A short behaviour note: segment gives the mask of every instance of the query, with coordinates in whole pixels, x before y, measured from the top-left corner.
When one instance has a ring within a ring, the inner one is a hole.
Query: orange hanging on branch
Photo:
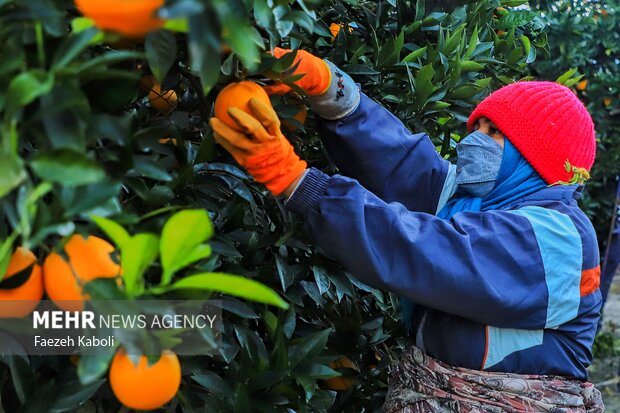
[[[133,38],[142,38],[149,32],[162,27],[164,21],[155,16],[156,11],[164,5],[164,0],[75,0],[76,6],[84,16],[93,20],[95,24],[99,29],[117,32],[126,37]]]
[[[577,84],[576,89],[580,91],[584,91],[587,87],[588,83],[588,81],[589,80],[586,79],[582,80]]]
[[[164,351],[159,360],[149,367],[147,357],[141,355],[137,366],[133,363],[129,355],[121,348],[116,354],[111,363],[109,375],[110,386],[118,400],[124,405],[132,409],[141,410],[151,410],[159,408],[175,397],[181,382],[181,367],[177,355],[171,351]]]
[[[45,289],[48,296],[58,307],[66,311],[80,311],[84,308],[82,285],[99,277],[112,278],[120,275],[121,267],[111,259],[110,254],[114,252],[114,247],[106,241],[98,237],[92,235],[85,238],[78,234],[74,234],[64,246],[64,253],[68,258],[68,262],[61,254],[53,252],[45,259],[43,266]]]
[[[329,389],[339,391],[344,391],[348,390],[355,385],[355,379],[350,378],[345,376],[338,376],[325,380],[325,384]],[[359,372],[359,367],[349,358],[344,356],[329,363],[329,367],[333,369],[346,368],[354,370]]]
[[[344,25],[344,23],[335,23],[335,22],[330,24],[329,29],[333,39],[332,38],[332,42],[337,36]],[[349,33],[353,33],[353,27],[349,26],[348,29]]]
[[[163,114],[167,114],[176,109],[177,105],[177,93],[173,90],[162,91],[160,84],[154,84],[149,93],[149,100],[152,107],[156,109]]]
[[[238,131],[241,131],[238,125],[227,113],[229,107],[236,107],[244,111],[249,114],[253,114],[248,105],[250,98],[256,98],[269,107],[271,107],[271,103],[269,97],[263,88],[259,85],[251,81],[240,81],[242,82],[232,83],[223,88],[216,98],[215,102],[214,111],[215,117],[228,126]]]
[[[0,284],[0,318],[24,317],[31,313],[37,306],[43,295],[43,279],[41,269],[37,264],[35,255],[29,250],[19,246],[12,255],[7,268],[6,273]],[[28,277],[21,284],[14,287],[10,285],[15,278],[13,277]]]

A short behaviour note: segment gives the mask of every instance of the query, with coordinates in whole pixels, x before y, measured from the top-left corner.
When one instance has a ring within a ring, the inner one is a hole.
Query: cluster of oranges
[[[40,266],[34,252],[19,246],[12,255],[2,282],[5,288],[0,287],[0,318],[14,318],[25,317],[35,309],[45,293],[60,308],[66,311],[81,311],[84,307],[84,300],[89,298],[83,293],[83,285],[97,278],[117,278],[121,273],[121,266],[113,259],[114,247],[104,239],[91,235],[86,237],[76,234],[69,238],[61,251],[50,253]],[[175,396],[179,388],[181,380],[181,371],[179,359],[172,351],[165,351],[157,362],[149,366],[146,356],[141,356],[136,366],[122,348],[117,352],[110,366],[110,384],[114,393],[119,401],[128,407],[139,410],[147,410],[159,408]],[[16,278],[20,279],[21,283],[15,283]],[[13,287],[11,283],[20,284]]]
[[[38,265],[36,257],[33,252],[22,247],[18,247],[12,255],[3,280],[4,285],[9,284],[12,277],[21,276],[30,269],[30,274],[24,282],[13,288],[0,288],[0,318],[27,316],[36,308],[45,291],[50,299],[60,308],[66,311],[78,311],[83,309],[83,285],[88,282],[101,277],[110,278],[120,276],[120,265],[114,262],[111,255],[114,251],[114,247],[106,241],[98,237],[91,235],[85,238],[80,235],[76,234],[69,238],[62,251],[50,253],[44,261],[42,266]]]

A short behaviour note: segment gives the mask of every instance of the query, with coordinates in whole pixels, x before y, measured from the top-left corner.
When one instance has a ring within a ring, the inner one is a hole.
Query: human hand
[[[293,73],[294,75],[303,74],[305,75],[294,82],[298,86],[311,96],[321,95],[329,88],[331,81],[331,71],[325,62],[321,59],[304,50],[297,50],[293,66],[298,64]],[[290,91],[290,87],[283,83],[276,83],[276,84],[265,86],[264,88],[268,94],[284,94]],[[273,52],[273,56],[280,58],[285,55],[292,52],[292,50],[276,47]]]
[[[241,132],[232,129],[216,117],[212,117],[209,123],[214,132],[214,139],[228,151],[240,165],[244,167],[258,182],[262,183],[275,195],[279,195],[293,187],[308,165],[296,155],[292,146],[281,132],[279,120],[274,110],[255,98],[251,98],[248,104],[251,115],[236,107],[229,107],[227,113],[238,125]]]

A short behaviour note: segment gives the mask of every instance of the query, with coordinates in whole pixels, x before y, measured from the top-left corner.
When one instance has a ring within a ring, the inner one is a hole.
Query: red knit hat
[[[590,170],[595,158],[596,144],[593,121],[584,105],[569,88],[554,82],[542,81],[524,81],[505,86],[491,94],[479,104],[468,119],[467,127],[471,131],[476,120],[482,117],[490,119],[549,185],[561,181],[569,181],[574,172],[567,172],[565,164],[568,159],[571,166]]]

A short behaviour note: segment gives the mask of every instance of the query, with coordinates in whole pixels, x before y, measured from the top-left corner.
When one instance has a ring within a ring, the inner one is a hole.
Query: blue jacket
[[[455,166],[440,157],[426,134],[411,134],[398,119],[377,103],[362,94],[343,118],[321,121],[320,132],[329,153],[343,175],[330,176],[310,168],[287,202],[287,208],[301,215],[314,242],[355,276],[368,284],[394,292],[418,304],[412,322],[416,344],[430,355],[453,365],[472,369],[530,374],[551,374],[587,380],[586,368],[592,361],[591,350],[601,307],[599,256],[594,228],[577,204],[582,187],[575,185],[549,187],[517,201],[503,209],[483,212],[459,212],[447,221],[434,216],[454,192]]]

